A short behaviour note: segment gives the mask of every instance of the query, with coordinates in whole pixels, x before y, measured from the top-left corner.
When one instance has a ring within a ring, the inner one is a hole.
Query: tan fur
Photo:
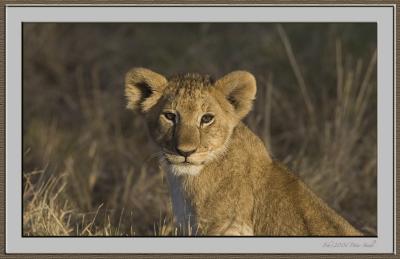
[[[214,82],[207,76],[192,74],[177,76],[167,79],[161,75],[143,68],[133,68],[126,76],[126,93],[129,108],[139,111],[145,116],[151,136],[160,147],[162,151],[161,163],[168,177],[177,224],[184,229],[191,228],[193,233],[205,235],[253,235],[276,236],[355,236],[363,235],[329,207],[315,195],[295,176],[278,163],[272,160],[262,141],[240,121],[250,111],[256,92],[256,80],[250,73],[243,71],[233,72]],[[213,114],[213,120],[209,123],[202,119],[205,114]]]

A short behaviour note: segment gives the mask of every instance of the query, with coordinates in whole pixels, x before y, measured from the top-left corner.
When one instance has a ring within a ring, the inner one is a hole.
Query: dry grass
[[[125,72],[132,66],[148,67],[165,74],[187,71],[205,72],[220,76],[235,69],[246,69],[257,75],[258,91],[253,111],[246,119],[247,125],[261,137],[277,159],[282,161],[302,178],[313,190],[353,224],[368,234],[376,234],[377,113],[376,98],[376,26],[365,24],[276,25],[270,24],[185,24],[25,24],[23,31],[24,38],[23,117],[23,234],[27,236],[76,236],[99,235],[114,236],[177,235],[182,231],[173,226],[167,186],[163,175],[158,168],[156,156],[157,148],[150,142],[142,119],[126,110],[122,82]]]

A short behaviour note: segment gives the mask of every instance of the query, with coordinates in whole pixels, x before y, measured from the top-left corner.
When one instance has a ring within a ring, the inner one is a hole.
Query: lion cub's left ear
[[[143,113],[147,111],[157,103],[162,94],[164,89],[168,83],[165,77],[157,73],[145,68],[133,68],[125,75],[125,94],[127,98],[127,109],[138,110]]]
[[[242,119],[250,111],[252,107],[252,103],[255,98],[256,92],[256,81],[254,76],[250,73],[246,71],[235,71],[226,75],[220,79],[216,81],[215,85],[226,97],[228,101],[232,104],[239,119]]]

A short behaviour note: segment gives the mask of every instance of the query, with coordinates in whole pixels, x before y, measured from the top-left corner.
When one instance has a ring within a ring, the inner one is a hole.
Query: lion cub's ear
[[[232,104],[239,119],[242,119],[250,111],[252,107],[252,103],[255,98],[256,92],[256,81],[253,75],[246,71],[235,71],[226,75],[220,79],[215,83],[216,87],[225,95],[228,101]]]
[[[126,74],[125,81],[125,94],[127,98],[127,109],[138,110],[144,112],[148,111],[151,107],[155,105],[161,96],[164,89],[167,84],[167,81],[165,77],[159,74],[148,69],[142,68],[133,68]]]

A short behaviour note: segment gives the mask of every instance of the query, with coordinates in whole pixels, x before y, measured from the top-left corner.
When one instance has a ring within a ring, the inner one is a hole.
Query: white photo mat
[[[316,5],[294,6],[272,6],[268,5],[248,6],[148,6],[129,5],[119,6],[97,6],[89,5],[59,6],[55,5],[49,6],[37,5],[33,6],[9,5],[6,8],[6,238],[6,253],[13,253],[391,253],[395,252],[394,179],[394,115],[395,107],[394,98],[395,94],[394,79],[394,34],[395,18],[393,5],[369,6],[344,5],[320,6]],[[378,191],[377,212],[377,237],[339,238],[293,237],[294,238],[252,237],[128,237],[124,238],[92,237],[65,238],[61,237],[48,238],[32,237],[22,237],[22,224],[21,175],[22,171],[21,150],[21,124],[22,106],[21,102],[22,72],[22,22],[237,22],[362,22],[377,23],[378,58],[377,62],[378,98],[378,160],[377,187]]]

